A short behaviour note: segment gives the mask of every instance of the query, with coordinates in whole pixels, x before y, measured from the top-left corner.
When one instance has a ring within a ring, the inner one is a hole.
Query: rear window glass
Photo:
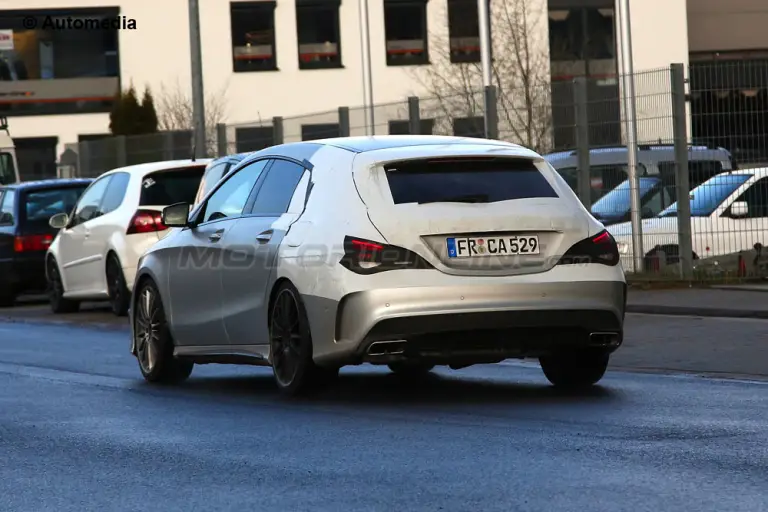
[[[395,163],[386,166],[385,170],[387,179],[395,204],[414,203],[451,202],[488,203],[527,198],[557,197],[556,193],[549,183],[531,161],[526,159],[454,160],[437,160]]]
[[[180,169],[159,171],[146,175],[142,181],[142,187],[140,201],[140,206],[151,205],[163,206],[183,202],[193,204],[206,166],[199,166]]]
[[[26,219],[29,222],[48,221],[51,216],[60,213],[70,213],[74,208],[79,198],[87,187],[87,185],[82,186],[41,190],[28,192],[24,201],[24,207]]]

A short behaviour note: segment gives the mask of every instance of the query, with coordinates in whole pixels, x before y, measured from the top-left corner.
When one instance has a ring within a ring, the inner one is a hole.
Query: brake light
[[[162,214],[163,213],[151,210],[138,210],[134,215],[131,220],[126,234],[134,234],[156,232],[162,231],[168,228],[162,223]]]
[[[577,243],[568,250],[559,261],[558,264],[587,264],[592,263],[610,266],[614,266],[618,264],[620,260],[617,244],[609,232],[604,230],[596,235],[585,239]]]
[[[344,255],[339,262],[342,266],[353,272],[364,275],[399,269],[419,269],[434,268],[429,263],[416,253],[404,248],[355,237],[346,236],[344,240]]]
[[[40,235],[18,236],[14,238],[14,252],[46,251],[54,239],[53,235],[45,234],[47,235]]]

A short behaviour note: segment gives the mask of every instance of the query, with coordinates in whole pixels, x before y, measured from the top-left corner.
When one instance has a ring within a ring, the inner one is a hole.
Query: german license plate
[[[446,239],[449,258],[463,258],[497,256],[532,255],[540,254],[540,250],[538,236],[527,236],[491,237],[452,237]]]

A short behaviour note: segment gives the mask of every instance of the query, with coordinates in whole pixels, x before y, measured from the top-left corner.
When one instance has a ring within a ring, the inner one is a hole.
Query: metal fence
[[[588,209],[607,226],[619,243],[624,269],[631,275],[645,279],[680,278],[686,280],[739,279],[768,275],[762,247],[768,240],[768,173],[743,171],[768,160],[768,61],[762,66],[713,67],[709,64],[673,65],[669,68],[637,73],[631,77],[581,78],[527,86],[498,87],[495,111],[488,113],[492,132],[502,139],[530,147],[545,155],[571,186]],[[341,106],[337,110],[296,117],[281,117],[245,124],[218,125],[207,149],[211,156],[259,150],[280,143],[340,136],[379,134],[430,134],[484,137],[484,92],[469,91],[374,106],[371,124],[369,109]],[[113,168],[137,163],[189,157],[192,152],[190,132],[169,132],[143,136],[110,138],[67,145],[70,175],[94,176]],[[626,150],[629,139],[637,142],[635,158]],[[639,178],[634,185],[627,179],[633,166]],[[730,176],[715,176],[737,167],[741,168]]]

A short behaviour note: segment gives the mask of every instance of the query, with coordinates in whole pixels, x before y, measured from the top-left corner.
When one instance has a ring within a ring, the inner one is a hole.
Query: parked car
[[[718,174],[692,190],[690,194],[691,224],[693,255],[695,259],[719,256],[752,249],[757,242],[764,246],[768,241],[768,168],[735,171]],[[647,264],[663,256],[665,264],[679,263],[677,203],[674,203],[654,218],[642,221],[642,240]],[[608,231],[615,237],[621,255],[631,260],[633,252],[631,222],[609,226]]]
[[[57,231],[48,225],[48,220],[54,214],[71,211],[80,195],[93,180],[87,179],[53,179],[0,186],[0,307],[12,306],[17,296],[29,292],[44,292],[46,287],[45,270],[45,254]]]
[[[193,204],[198,205],[209,191],[210,192],[215,185],[221,178],[227,174],[232,167],[243,160],[243,159],[251,153],[238,153],[240,154],[228,155],[213,160],[206,168]]]
[[[591,213],[606,226],[630,220],[630,196],[628,176],[627,147],[599,148],[590,150],[590,173],[592,197]],[[638,151],[638,171],[642,218],[651,218],[676,201],[676,171],[674,145],[640,145]],[[704,146],[690,146],[688,153],[689,185],[692,189],[718,173],[735,169],[736,165],[727,149]],[[577,191],[578,155],[576,151],[551,153],[545,157],[566,180],[573,190]]]
[[[147,251],[138,264],[131,310],[132,350],[143,376],[150,382],[173,382],[188,378],[195,363],[234,363],[271,365],[278,387],[288,395],[306,392],[333,379],[341,366],[364,363],[387,364],[393,372],[421,374],[440,364],[456,368],[523,357],[539,358],[547,378],[557,386],[592,386],[604,376],[610,353],[622,343],[626,287],[614,239],[589,215],[561,177],[536,152],[502,141],[432,136],[383,136],[341,138],[279,145],[254,153],[234,168],[190,214],[190,204],[181,203],[164,208],[162,223],[177,228]]]
[[[143,252],[167,233],[167,228],[161,221],[161,212],[164,206],[176,203],[193,201],[206,165],[211,159],[200,159],[148,163],[120,168],[105,173],[93,182],[83,194],[71,214],[60,213],[50,217],[50,225],[60,231],[49,247],[46,262],[46,275],[50,285],[50,303],[54,313],[77,311],[81,300],[109,300],[114,313],[119,316],[126,315],[138,259]]]

